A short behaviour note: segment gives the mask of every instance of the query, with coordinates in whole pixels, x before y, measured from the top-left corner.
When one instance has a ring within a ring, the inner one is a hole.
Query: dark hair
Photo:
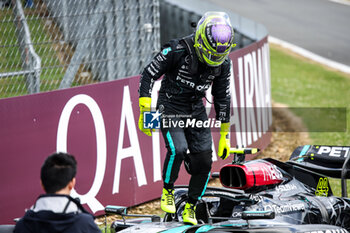
[[[41,168],[41,179],[44,189],[48,193],[54,193],[62,189],[67,186],[70,181],[75,177],[77,168],[77,163],[73,155],[65,153],[59,152],[60,153],[55,153],[49,156],[45,161]]]

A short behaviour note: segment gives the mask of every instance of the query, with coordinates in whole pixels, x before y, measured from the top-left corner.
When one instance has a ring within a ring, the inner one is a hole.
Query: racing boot
[[[196,207],[195,205],[190,203],[186,203],[184,210],[182,214],[183,220],[184,223],[188,223],[193,225],[197,225],[197,221],[195,213]]]
[[[169,213],[175,213],[176,211],[174,196],[174,189],[167,189],[163,188],[163,192],[161,198],[161,209],[166,212]]]

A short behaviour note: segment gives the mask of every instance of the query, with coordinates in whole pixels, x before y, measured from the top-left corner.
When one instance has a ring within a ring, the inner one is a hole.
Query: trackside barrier
[[[0,6],[0,34],[5,36],[0,37],[0,52],[3,58],[0,62],[0,98],[16,96],[89,84],[99,82],[115,80],[139,74],[141,69],[155,54],[160,49],[160,45],[172,38],[178,38],[192,33],[194,29],[190,23],[196,23],[204,12],[210,10],[227,11],[213,4],[198,0],[130,0],[126,1],[104,0],[53,0],[31,1],[27,8],[22,9],[21,0],[5,0]],[[235,31],[236,49],[243,48],[267,35],[266,29],[261,25],[234,13],[228,12]]]
[[[55,151],[67,151],[75,155],[78,163],[77,184],[72,196],[79,197],[83,204],[95,214],[99,216],[106,205],[132,206],[160,197],[162,185],[162,164],[166,153],[163,139],[159,132],[154,132],[151,138],[138,131],[138,118],[139,114],[138,95],[139,75],[123,79],[19,97],[0,99],[0,145],[1,151],[0,172],[1,201],[0,210],[0,224],[13,223],[13,219],[24,215],[24,209],[29,208],[42,191],[39,180],[40,167],[47,156]],[[231,124],[231,144],[264,149],[270,141],[268,129],[272,122],[271,107],[269,51],[267,37],[246,47],[235,51],[230,54],[233,65],[230,88],[232,99]],[[213,131],[213,172],[217,171],[226,161],[219,160],[216,154],[219,132]],[[187,184],[189,177],[184,168],[181,168],[179,179],[176,184]],[[160,86],[160,80],[154,84],[153,102],[154,106],[157,98],[156,93]],[[215,113],[211,104],[206,105],[210,117],[214,117]],[[245,111],[246,107],[255,111]],[[211,100],[210,90],[207,99]]]

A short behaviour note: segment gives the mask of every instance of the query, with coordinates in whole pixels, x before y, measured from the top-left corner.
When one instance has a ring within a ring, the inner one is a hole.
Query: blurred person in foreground
[[[174,184],[178,177],[180,167],[183,160],[187,171],[191,176],[188,193],[188,201],[185,206],[182,216],[183,222],[194,225],[198,223],[195,214],[196,204],[201,198],[205,191],[209,180],[212,162],[212,139],[210,127],[200,127],[202,124],[192,124],[192,127],[170,126],[172,122],[206,122],[208,118],[203,102],[203,98],[210,86],[216,113],[216,119],[219,123],[221,137],[219,142],[218,155],[223,159],[228,158],[230,145],[229,135],[230,101],[230,83],[231,63],[228,57],[229,53],[234,46],[234,32],[227,14],[223,12],[207,12],[200,19],[194,33],[184,38],[170,40],[144,69],[141,75],[139,91],[139,104],[140,108],[139,129],[150,137],[153,131],[147,127],[144,118],[145,113],[150,111],[151,103],[151,95],[154,82],[164,74],[159,93],[156,113],[160,114],[162,120],[160,127],[166,146],[167,152],[163,167],[163,190],[161,200],[161,207],[163,211],[170,213],[176,213],[174,198]]]
[[[70,196],[71,191],[74,187],[76,182],[75,175],[76,177],[77,163],[73,155],[65,153],[54,153],[47,158],[41,168],[41,184],[46,194],[40,195],[33,206],[25,213],[24,217],[19,220],[15,227],[14,233],[57,233],[101,233],[94,221],[94,216],[87,212],[82,206],[79,201]]]

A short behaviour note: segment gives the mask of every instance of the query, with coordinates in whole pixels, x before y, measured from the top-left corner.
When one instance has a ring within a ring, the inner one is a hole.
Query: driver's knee
[[[188,173],[192,175],[202,174],[206,174],[210,172],[212,163],[212,152],[211,150],[209,151],[202,152],[196,153],[192,153],[185,155],[185,167]]]

